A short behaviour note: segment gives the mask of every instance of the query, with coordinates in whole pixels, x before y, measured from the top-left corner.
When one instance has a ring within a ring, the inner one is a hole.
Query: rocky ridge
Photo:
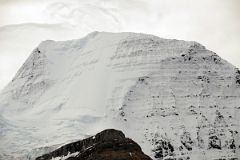
[[[119,131],[112,129],[108,129],[96,134],[96,135],[80,141],[75,142],[62,146],[56,150],[52,152],[36,158],[36,160],[48,160],[57,159],[62,160],[60,159],[69,160],[131,160],[151,160],[151,158],[144,154],[141,149],[139,145],[132,140],[128,138],[126,138],[124,134],[120,131]]]

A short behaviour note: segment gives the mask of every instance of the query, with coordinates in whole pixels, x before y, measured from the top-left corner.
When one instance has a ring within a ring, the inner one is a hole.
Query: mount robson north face
[[[43,42],[36,47],[12,80],[2,91],[0,95],[0,160],[32,159],[51,152],[64,145],[90,137],[106,129],[113,129],[122,131],[125,135],[135,141],[140,146],[145,154],[156,160],[168,159],[175,160],[235,160],[240,159],[240,70],[221,58],[215,53],[196,42],[161,38],[151,35],[136,33],[118,33],[94,32],[81,39],[65,41],[56,41],[48,40]]]

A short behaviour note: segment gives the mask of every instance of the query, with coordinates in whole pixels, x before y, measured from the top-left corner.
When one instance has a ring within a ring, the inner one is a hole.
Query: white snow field
[[[121,130],[140,145],[145,153],[155,159],[174,159],[209,160],[218,159],[235,160],[240,159],[240,140],[239,136],[240,112],[240,71],[214,53],[198,43],[169,39],[164,39],[151,35],[132,33],[116,33],[94,32],[81,39],[59,42],[48,40],[43,42],[34,50],[13,79],[3,90],[0,95],[0,160],[32,159],[71,141],[82,139],[108,128],[112,128]]]

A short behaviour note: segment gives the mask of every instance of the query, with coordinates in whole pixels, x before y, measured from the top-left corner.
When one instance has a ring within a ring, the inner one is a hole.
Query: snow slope
[[[35,49],[13,79],[5,88],[0,95],[0,125],[1,129],[0,136],[0,158],[10,159],[19,158],[28,159],[54,149],[62,144],[70,141],[87,137],[108,128],[113,128],[121,130],[140,145],[145,153],[158,159],[166,158],[199,159],[227,159],[240,157],[239,145],[240,83],[240,71],[224,60],[198,43],[159,38],[151,35],[132,33],[116,33],[94,32],[83,38],[69,41],[44,41]]]

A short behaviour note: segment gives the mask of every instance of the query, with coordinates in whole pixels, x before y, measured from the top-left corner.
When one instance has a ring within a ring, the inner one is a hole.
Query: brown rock
[[[52,152],[36,158],[36,160],[51,160],[52,158],[61,157],[67,156],[68,154],[72,154],[77,152],[77,154],[73,156],[66,159],[67,160],[151,160],[151,158],[144,154],[141,149],[139,145],[137,143],[130,139],[125,137],[125,135],[120,131],[119,131],[112,129],[102,131],[95,136],[79,141],[68,144],[63,146],[56,150]]]

